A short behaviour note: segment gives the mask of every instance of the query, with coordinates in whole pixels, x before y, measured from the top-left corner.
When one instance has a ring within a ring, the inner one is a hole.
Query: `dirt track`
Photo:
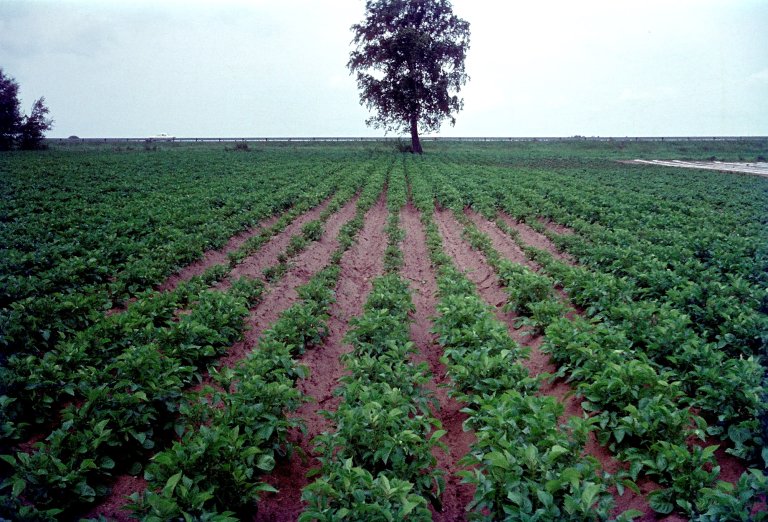
[[[768,177],[768,162],[740,163],[741,162],[697,161],[667,160],[649,160],[637,159],[626,162],[629,163],[643,164],[665,166],[711,170],[726,172],[751,174],[764,177]]]

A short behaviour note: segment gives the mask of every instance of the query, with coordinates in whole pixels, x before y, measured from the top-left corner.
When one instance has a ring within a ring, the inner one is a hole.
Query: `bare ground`
[[[450,255],[460,270],[467,271],[467,277],[477,285],[478,292],[485,301],[495,308],[497,317],[507,325],[511,335],[523,346],[530,349],[529,359],[520,361],[533,376],[543,373],[553,373],[556,369],[549,357],[540,350],[542,340],[541,336],[532,337],[525,332],[514,328],[515,315],[500,309],[506,301],[506,294],[494,271],[486,262],[482,253],[472,250],[471,246],[461,238],[462,226],[450,212],[445,210],[438,210],[435,214],[436,223],[443,239],[446,252]],[[561,379],[550,383],[544,382],[538,393],[554,397],[564,405],[565,411],[561,421],[565,421],[570,416],[582,416],[583,412],[580,402],[573,393],[573,389]],[[659,486],[649,481],[643,481],[639,485],[643,494],[639,495],[627,490],[622,497],[614,494],[616,504],[616,514],[628,509],[636,509],[644,512],[644,517],[638,520],[658,520],[645,499],[645,495]],[[494,247],[502,256],[528,265],[527,260],[520,258],[521,252],[518,246],[492,223],[476,215],[474,217],[479,228],[490,235]],[[600,462],[604,470],[613,473],[625,466],[614,458],[607,449],[597,443],[592,433],[585,448],[585,453],[594,457]],[[668,517],[664,519],[670,522],[677,519]]]
[[[319,410],[334,410],[340,400],[332,395],[338,384],[338,380],[346,372],[339,357],[351,349],[343,341],[350,319],[363,313],[363,306],[372,287],[372,279],[383,273],[383,256],[387,241],[384,231],[388,214],[383,193],[381,199],[368,211],[357,241],[342,257],[340,279],[336,289],[336,301],[330,308],[329,335],[320,346],[308,351],[297,362],[310,368],[310,376],[298,383],[300,390],[313,400],[296,411],[296,415],[306,423],[307,434],[293,433],[293,442],[309,457],[305,459],[295,456],[288,462],[278,466],[265,480],[278,489],[279,493],[265,495],[257,506],[259,510],[254,520],[275,522],[292,521],[296,520],[304,507],[301,501],[301,491],[309,482],[306,473],[320,464],[313,456],[312,440],[323,432],[333,429],[332,425],[319,414]]]
[[[352,199],[337,212],[330,216],[325,225],[325,231],[320,240],[309,244],[307,248],[290,261],[290,268],[284,276],[269,288],[262,301],[251,312],[244,340],[235,344],[226,356],[221,359],[223,365],[231,366],[244,357],[258,344],[258,338],[263,330],[279,318],[280,313],[298,301],[297,287],[307,283],[315,273],[327,266],[333,253],[338,247],[337,237],[342,226],[354,217],[356,210],[356,198]],[[298,232],[301,226],[296,219],[292,225],[296,224],[291,233],[287,229],[264,246],[256,255],[248,258],[232,272],[239,277],[259,278],[263,269],[273,264],[290,240],[291,235]],[[309,218],[302,223],[316,218]]]
[[[750,174],[764,177],[768,177],[768,162],[731,162],[709,161],[658,160],[653,160],[635,159],[637,160],[625,161],[622,163],[629,163],[675,167],[711,170],[725,172]]]
[[[292,261],[292,268],[274,285],[268,288],[263,300],[252,309],[251,314],[247,319],[247,328],[244,339],[235,343],[227,354],[219,360],[222,365],[232,367],[256,346],[261,332],[277,319],[278,315],[298,300],[297,287],[308,282],[312,275],[327,265],[332,254],[338,246],[337,237],[342,225],[354,216],[356,197],[327,219],[324,235],[320,240],[309,244],[307,249],[298,254]],[[128,475],[121,475],[116,478],[110,495],[86,515],[90,517],[103,516],[111,520],[121,521],[130,520],[130,512],[125,509],[127,495],[145,490],[146,482],[141,478]],[[283,249],[277,249],[276,245],[286,245],[292,236],[303,223],[315,218],[306,216],[323,211],[318,207],[296,219],[292,224],[274,237],[261,249],[245,260],[250,267],[269,266],[275,263],[277,256]]]
[[[466,520],[466,508],[474,494],[474,487],[462,483],[456,472],[461,469],[457,461],[467,454],[475,438],[472,432],[463,430],[463,423],[468,416],[461,412],[462,404],[448,396],[448,388],[453,383],[446,375],[446,368],[440,361],[442,350],[431,331],[433,324],[431,318],[436,312],[437,299],[437,283],[429,258],[424,230],[417,209],[410,203],[400,211],[401,226],[405,232],[405,238],[402,245],[404,264],[400,274],[410,282],[415,310],[410,335],[418,350],[414,357],[415,362],[426,362],[433,377],[428,386],[439,402],[439,408],[433,413],[447,433],[442,440],[448,447],[449,453],[435,449],[434,454],[438,461],[438,467],[445,472],[446,486],[442,499],[442,512],[433,511],[433,520],[444,522]]]
[[[302,226],[307,223],[318,219],[331,200],[329,199],[322,204],[299,216],[282,231],[273,237],[254,254],[245,259],[231,270],[229,276],[229,280],[235,280],[240,277],[263,278],[262,272],[266,268],[275,264],[279,255],[285,251],[293,235],[300,233]],[[337,212],[330,216],[325,225],[325,232],[321,243],[329,237],[335,238],[342,224],[355,214],[356,197],[349,201]],[[299,260],[307,252],[313,250],[311,247],[299,254],[297,258],[291,261],[298,267],[302,266]],[[229,287],[229,282],[225,280],[219,283],[216,287],[223,288]],[[339,223],[338,218],[341,214],[345,218]]]

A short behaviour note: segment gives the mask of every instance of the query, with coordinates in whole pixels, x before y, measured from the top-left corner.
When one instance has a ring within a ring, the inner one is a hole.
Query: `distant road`
[[[752,174],[760,176],[768,177],[768,162],[736,163],[738,162],[700,161],[662,160],[649,160],[637,159],[626,163],[635,163],[675,167],[704,169],[728,172],[734,172]]]
[[[86,138],[49,138],[50,141],[65,142],[142,142],[151,141],[196,142],[236,142],[240,141],[253,142],[367,142],[408,140],[411,138],[395,137],[137,137],[109,138],[90,137]],[[597,141],[608,142],[612,141],[625,142],[703,141],[751,141],[768,140],[768,136],[690,136],[668,137],[589,137],[573,136],[571,137],[421,137],[422,141],[497,142],[541,142],[574,141]]]

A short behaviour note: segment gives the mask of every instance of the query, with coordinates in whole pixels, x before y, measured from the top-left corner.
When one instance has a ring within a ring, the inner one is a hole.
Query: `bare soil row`
[[[311,277],[329,263],[332,254],[338,246],[337,237],[342,226],[354,216],[357,198],[353,198],[327,220],[323,237],[310,245],[291,260],[291,267],[279,281],[266,287],[262,300],[250,311],[243,340],[236,343],[218,362],[222,365],[231,367],[246,356],[257,344],[261,333],[276,320],[280,313],[296,302],[298,297],[296,288],[308,282]],[[230,272],[231,277],[246,276],[252,278],[263,279],[262,270],[277,263],[279,255],[284,252],[292,237],[299,232],[304,224],[318,218],[330,201],[329,200],[299,216],[283,230],[274,236],[256,252],[247,258]],[[129,475],[117,476],[110,495],[88,513],[88,517],[102,516],[110,520],[122,521],[132,520],[125,507],[127,503],[126,496],[145,490],[146,484],[143,478]],[[250,237],[259,233],[264,226],[269,226],[269,219],[258,227],[232,238],[223,250],[206,252],[204,258],[186,267],[159,286],[160,291],[170,291],[182,282],[202,273],[209,267],[225,262],[227,252],[234,250]],[[225,288],[228,283],[219,283],[218,288]]]
[[[350,349],[343,341],[351,318],[362,314],[366,298],[372,287],[371,280],[383,272],[383,256],[387,241],[384,231],[387,217],[386,203],[383,196],[367,213],[356,243],[343,256],[340,263],[341,272],[336,291],[336,301],[331,307],[328,323],[329,334],[321,345],[306,352],[297,362],[309,368],[309,378],[299,381],[299,389],[312,401],[299,408],[295,415],[306,424],[307,433],[293,432],[292,441],[306,457],[295,455],[290,461],[278,466],[265,480],[277,489],[278,493],[265,495],[259,503],[257,516],[253,520],[276,522],[295,521],[302,510],[301,491],[309,482],[306,476],[311,469],[319,466],[319,462],[313,457],[313,439],[319,434],[332,428],[326,419],[319,414],[319,410],[335,410],[340,400],[332,394],[345,371],[340,357]]]

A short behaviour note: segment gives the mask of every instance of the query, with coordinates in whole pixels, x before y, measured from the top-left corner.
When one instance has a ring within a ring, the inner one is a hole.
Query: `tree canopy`
[[[29,116],[23,116],[20,110],[20,104],[18,96],[19,86],[15,79],[6,75],[0,68],[0,150],[9,150],[17,144],[22,149],[26,150],[39,149],[43,144],[44,132],[52,128],[53,121],[47,117],[49,110],[45,105],[44,96],[38,99],[33,103],[32,111]]]
[[[21,124],[19,136],[20,142],[20,148],[27,150],[34,150],[42,147],[44,132],[52,128],[52,120],[47,117],[49,110],[44,104],[45,100],[43,96],[33,103],[32,111],[29,116],[25,117]]]
[[[367,124],[390,131],[410,132],[413,152],[422,153],[418,130],[430,132],[438,131],[442,122],[447,118],[452,125],[456,122],[454,114],[462,109],[463,101],[457,94],[468,79],[464,63],[469,44],[469,23],[455,16],[449,0],[367,0],[365,21],[352,27],[355,49],[351,52],[348,67],[356,76],[361,104],[377,113],[367,120]]]
[[[22,117],[20,112],[18,94],[18,83],[12,78],[6,75],[0,67],[0,150],[7,150],[12,148],[18,134]]]

